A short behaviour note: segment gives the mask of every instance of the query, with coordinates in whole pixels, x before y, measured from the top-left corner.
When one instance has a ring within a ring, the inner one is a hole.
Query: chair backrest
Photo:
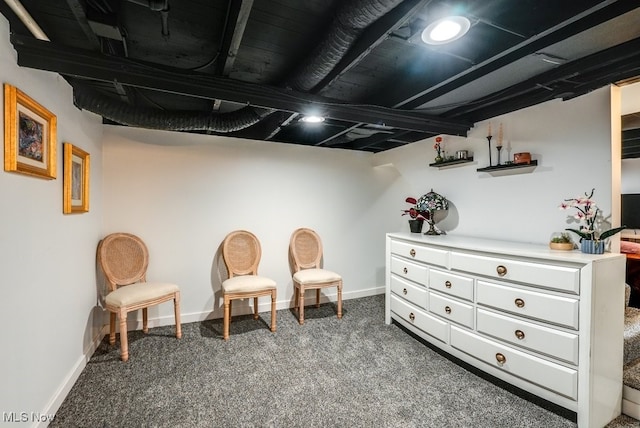
[[[291,236],[289,249],[294,271],[297,272],[302,269],[315,268],[320,268],[321,261],[323,253],[323,248],[321,240],[318,234],[311,229],[305,228],[299,228],[294,231]]]
[[[148,249],[142,240],[138,237],[132,234],[126,233],[114,233],[108,235],[99,242],[98,249],[98,260],[108,282],[110,290],[113,291],[119,286],[127,285],[142,281],[146,281],[146,273],[148,265]]]
[[[258,266],[261,258],[261,248],[258,238],[252,233],[245,230],[237,230],[228,234],[223,241],[222,250],[223,259],[229,274],[229,278],[242,275],[257,275]]]

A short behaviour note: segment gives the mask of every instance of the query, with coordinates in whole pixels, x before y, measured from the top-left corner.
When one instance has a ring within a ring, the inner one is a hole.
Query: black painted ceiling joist
[[[303,113],[311,108],[320,109],[326,117],[351,122],[366,123],[416,131],[465,135],[472,125],[464,121],[443,119],[406,110],[393,109],[379,106],[367,106],[346,104],[337,100],[275,87],[254,84],[166,67],[132,61],[124,58],[108,56],[13,34],[10,39],[18,53],[18,65],[43,70],[89,79],[108,82],[116,81],[131,86],[209,99],[219,99],[261,107]]]

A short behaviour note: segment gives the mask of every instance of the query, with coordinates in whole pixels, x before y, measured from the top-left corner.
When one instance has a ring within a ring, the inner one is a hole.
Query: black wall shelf
[[[469,157],[465,159],[456,159],[448,161],[438,162],[429,164],[430,167],[434,167],[441,168],[453,166],[457,165],[461,165],[467,163],[473,162],[473,157]]]
[[[486,167],[477,169],[478,172],[486,172],[494,176],[516,174],[523,173],[527,173],[532,171],[536,168],[538,164],[538,160],[531,160],[530,164],[504,164]]]

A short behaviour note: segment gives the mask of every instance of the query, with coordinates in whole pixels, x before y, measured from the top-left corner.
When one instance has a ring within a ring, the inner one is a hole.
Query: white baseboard
[[[80,375],[86,366],[88,362],[106,334],[108,334],[108,325],[105,325],[94,337],[92,341],[64,379],[45,408],[41,415],[55,415]],[[44,416],[40,422],[34,422],[33,427],[43,428],[48,426],[50,422]]]

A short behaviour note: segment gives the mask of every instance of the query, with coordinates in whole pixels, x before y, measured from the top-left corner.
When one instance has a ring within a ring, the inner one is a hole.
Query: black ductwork
[[[85,109],[121,124],[146,128],[180,131],[208,131],[226,133],[241,130],[253,125],[272,112],[271,110],[256,109],[250,106],[228,113],[208,113],[189,111],[164,111],[155,109],[134,107],[127,104],[94,92],[88,92],[83,88],[74,89],[75,106]],[[353,0],[340,5],[325,38],[284,85],[307,93],[325,78],[345,55],[364,29],[398,5],[403,0]],[[155,11],[168,12],[169,0],[127,0]]]
[[[258,122],[271,111],[258,109],[251,106],[247,106],[235,111],[227,113],[209,113],[190,111],[161,111],[157,109],[134,107],[106,96],[101,95],[96,92],[75,88],[74,93],[74,104],[79,108],[88,110],[120,124],[145,128],[178,131],[207,131],[225,133],[236,131],[246,128]]]
[[[287,86],[299,91],[308,92],[324,79],[345,55],[364,29],[381,17],[400,4],[403,0],[353,0],[340,6],[326,36],[293,76],[287,82]]]

